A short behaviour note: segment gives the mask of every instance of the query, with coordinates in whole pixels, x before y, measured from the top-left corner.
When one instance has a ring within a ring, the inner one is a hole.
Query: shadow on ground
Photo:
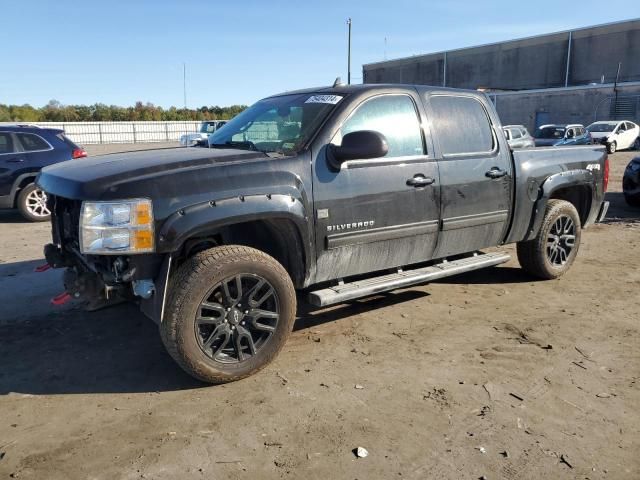
[[[23,218],[17,210],[5,209],[0,209],[0,223],[12,224],[13,223],[32,223]]]
[[[183,390],[205,386],[181,370],[165,351],[156,325],[142,314],[135,305],[126,304],[92,313],[84,312],[77,307],[68,311],[34,315],[24,320],[0,324],[0,396],[12,392],[38,395],[47,394],[130,393]],[[330,322],[338,321],[357,314],[418,299],[428,295],[424,290],[406,289],[357,300],[330,308],[317,309],[305,303],[300,295],[299,314],[294,330],[299,331]],[[473,272],[441,281],[450,283],[487,284],[532,281],[517,268],[502,267]]]
[[[610,206],[605,219],[602,223],[608,224],[617,223],[621,223],[640,222],[640,208],[629,206],[625,201],[623,193],[619,192],[608,192],[606,195],[606,200],[610,202]]]

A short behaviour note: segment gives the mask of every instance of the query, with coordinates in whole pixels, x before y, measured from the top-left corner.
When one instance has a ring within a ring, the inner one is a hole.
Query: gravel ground
[[[534,281],[522,273],[515,259],[505,265],[324,310],[301,307],[294,334],[276,361],[256,376],[226,386],[202,386],[183,373],[164,351],[155,326],[131,306],[88,314],[76,307],[53,311],[46,302],[61,289],[58,272],[31,273],[49,236],[48,225],[23,223],[15,212],[0,213],[0,478],[34,479],[333,478],[542,479],[640,479],[640,416],[637,292],[640,285],[640,210],[626,207],[620,193],[622,172],[633,153],[613,154],[609,199],[612,203],[608,220],[585,231],[577,262],[566,276],[556,281]],[[356,458],[352,450],[360,446],[369,450],[368,458]]]

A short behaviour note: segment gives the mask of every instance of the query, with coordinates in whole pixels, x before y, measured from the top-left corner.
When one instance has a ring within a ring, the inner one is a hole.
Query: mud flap
[[[604,201],[601,205],[596,221],[597,223],[601,222],[605,219],[609,206],[610,202],[608,201]]]
[[[172,260],[171,255],[167,255],[163,261],[158,275],[154,282],[155,286],[154,294],[148,299],[142,299],[140,305],[141,312],[159,325],[162,323],[165,307],[165,303]]]

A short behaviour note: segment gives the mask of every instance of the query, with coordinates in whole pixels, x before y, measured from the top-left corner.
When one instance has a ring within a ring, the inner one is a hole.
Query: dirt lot
[[[318,312],[302,307],[295,331],[278,360],[255,377],[217,388],[198,384],[180,370],[163,350],[155,325],[129,306],[88,314],[76,307],[55,311],[46,304],[60,289],[59,272],[31,273],[48,238],[48,226],[23,223],[15,213],[0,214],[0,478],[49,479],[196,479],[331,478],[364,479],[390,478],[479,479],[640,479],[640,366],[638,310],[640,279],[640,210],[625,208],[620,192],[622,171],[632,153],[613,154],[609,221],[586,230],[576,266],[559,281],[537,282],[521,273],[516,260],[499,267]],[[351,451],[359,445],[369,450],[369,457],[357,459]]]

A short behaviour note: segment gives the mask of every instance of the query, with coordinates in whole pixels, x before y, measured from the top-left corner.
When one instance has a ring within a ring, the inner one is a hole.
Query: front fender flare
[[[158,237],[158,253],[170,253],[178,251],[187,239],[206,233],[221,227],[251,221],[273,219],[287,219],[293,221],[297,228],[304,250],[305,258],[310,259],[309,255],[312,249],[308,223],[309,219],[304,204],[301,199],[289,195],[275,194],[251,195],[234,197],[197,204],[182,209],[168,217],[161,226]]]

